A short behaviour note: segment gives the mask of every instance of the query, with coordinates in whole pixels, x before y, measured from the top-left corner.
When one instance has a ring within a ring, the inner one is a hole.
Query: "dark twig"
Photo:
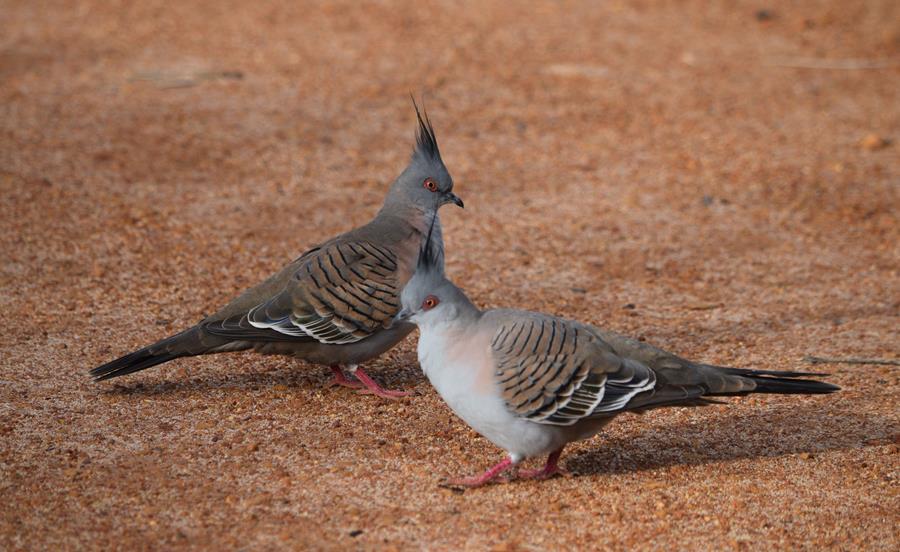
[[[804,69],[837,70],[852,70],[883,69],[897,67],[900,63],[897,59],[830,59],[808,58],[777,58],[768,60],[764,63],[769,66]]]
[[[803,359],[803,361],[814,364],[836,364],[840,363],[847,364],[864,364],[887,365],[895,365],[900,366],[900,359],[859,358],[853,357],[842,358],[830,357],[820,357],[807,355]]]

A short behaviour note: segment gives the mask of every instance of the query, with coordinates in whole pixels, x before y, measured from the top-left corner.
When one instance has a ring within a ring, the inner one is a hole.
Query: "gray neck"
[[[432,219],[436,214],[436,208],[424,209],[408,201],[395,201],[389,196],[370,224],[376,226],[383,227],[394,225],[408,233],[411,229],[421,234],[426,235]],[[440,225],[438,220],[436,226]]]
[[[366,225],[369,230],[378,234],[388,241],[403,242],[411,239],[415,241],[416,250],[419,250],[431,230],[431,251],[435,258],[440,258],[440,269],[443,273],[443,243],[441,222],[436,209],[423,210],[417,206],[409,203],[386,203],[371,222]],[[434,219],[434,224],[432,229],[432,219]]]
[[[454,296],[453,303],[456,308],[456,316],[455,323],[464,327],[470,327],[478,321],[483,312],[477,308],[469,299],[464,292],[453,284],[451,284],[454,289]]]

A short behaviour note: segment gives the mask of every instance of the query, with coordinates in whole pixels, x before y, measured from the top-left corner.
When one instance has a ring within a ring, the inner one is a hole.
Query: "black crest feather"
[[[436,161],[441,161],[441,158],[434,130],[425,109],[420,112],[414,97],[411,96],[419,125],[416,134],[416,147],[415,154],[424,156],[426,158]]]
[[[437,248],[432,247],[432,237],[435,224],[438,219],[436,213],[432,219],[427,236],[422,245],[419,254],[417,265],[417,270],[426,271],[431,271],[439,268],[442,263],[443,252]]]

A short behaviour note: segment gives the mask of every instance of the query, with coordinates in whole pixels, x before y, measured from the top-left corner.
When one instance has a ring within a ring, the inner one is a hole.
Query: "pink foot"
[[[565,475],[567,472],[558,466],[558,461],[562,451],[562,448],[549,454],[547,462],[543,468],[531,470],[526,470],[518,472],[518,478],[525,479],[530,479],[543,480],[548,479],[556,475]]]
[[[388,399],[397,399],[411,395],[411,392],[387,390],[382,388],[361,369],[357,368],[354,374],[365,388],[357,392],[361,394],[371,394]]]
[[[494,480],[501,474],[513,466],[512,460],[508,457],[479,476],[459,478],[442,481],[439,485],[448,488],[475,488],[480,487]]]
[[[362,388],[363,384],[358,381],[353,381],[347,378],[342,369],[336,365],[330,366],[334,374],[334,378],[330,381],[329,386],[341,386],[356,389]]]

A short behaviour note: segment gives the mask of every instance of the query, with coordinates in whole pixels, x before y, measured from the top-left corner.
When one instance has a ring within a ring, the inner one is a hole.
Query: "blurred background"
[[[484,466],[498,453],[452,417],[417,369],[412,340],[373,364],[380,381],[420,391],[411,402],[388,404],[322,387],[328,371],[284,359],[234,355],[181,361],[105,387],[88,383],[86,369],[190,324],[317,242],[369,220],[411,153],[415,126],[410,93],[425,104],[466,211],[443,211],[450,275],[481,305],[540,309],[612,328],[699,360],[766,369],[805,369],[805,354],[895,358],[900,337],[900,100],[900,3],[894,1],[706,2],[649,0],[629,2],[0,2],[0,305],[5,313],[0,327],[1,543],[4,548],[201,546],[438,547],[628,546],[859,546],[897,548],[897,467],[897,371],[891,367],[828,367],[845,392],[829,398],[740,398],[732,408],[669,411],[626,420],[576,450],[568,466],[583,475],[540,486],[517,485],[459,496],[435,488],[436,478]]]

